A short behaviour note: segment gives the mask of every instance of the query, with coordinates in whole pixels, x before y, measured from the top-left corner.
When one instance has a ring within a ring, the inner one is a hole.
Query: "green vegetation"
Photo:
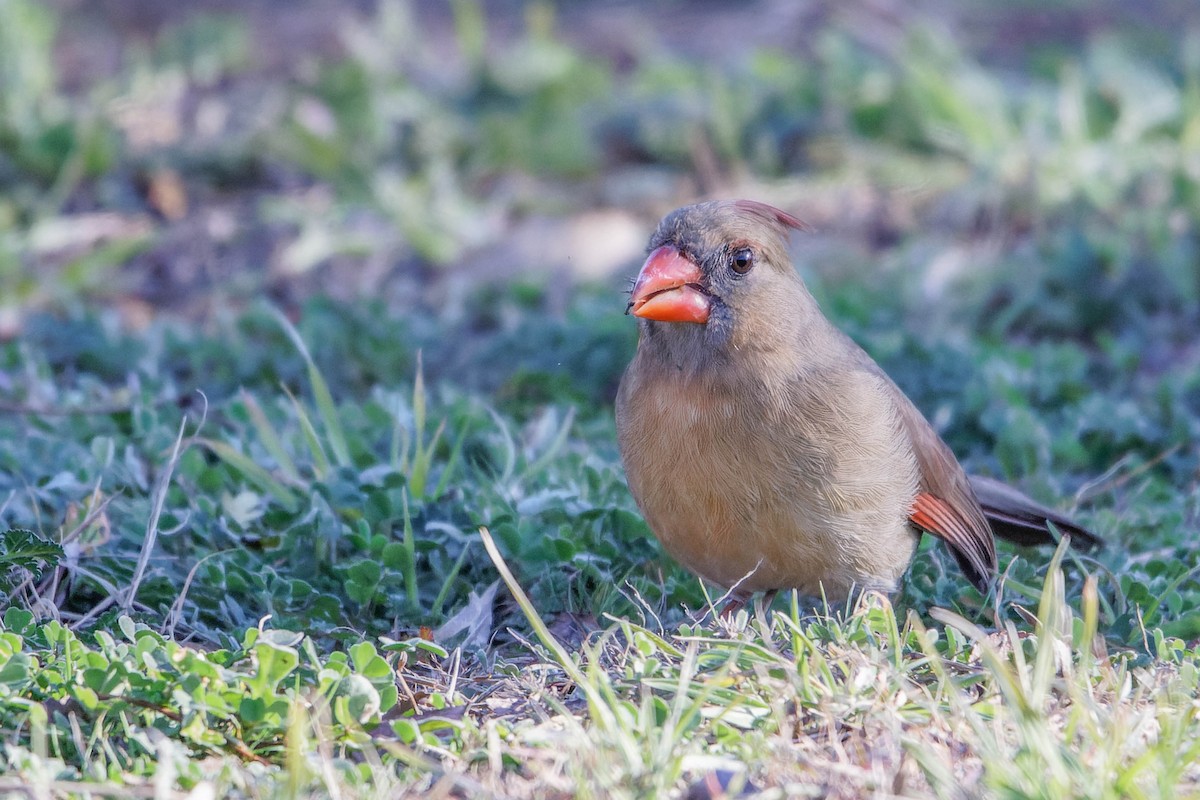
[[[384,796],[403,789],[464,795],[638,797],[746,789],[804,796],[1172,797],[1200,792],[1200,490],[1200,37],[1182,30],[1101,31],[1065,50],[1012,43],[1006,67],[966,50],[934,24],[861,33],[854,12],[806,31],[796,53],[748,45],[717,58],[633,43],[619,69],[568,32],[587,5],[530,3],[513,31],[464,0],[443,20],[396,1],[332,27],[336,47],[273,56],[251,17],[177,13],[152,36],[128,39],[112,69],[72,70],[63,45],[82,28],[33,0],[0,0],[0,795],[28,784],[44,795]],[[502,248],[510,226],[621,206],[648,232],[660,213],[703,192],[761,197],[808,217],[819,233],[796,240],[797,261],[829,315],[871,351],[937,425],[968,466],[1067,506],[1111,544],[1095,554],[1003,550],[1009,566],[999,611],[989,609],[936,544],[927,540],[900,597],[866,596],[840,610],[782,597],[770,613],[714,621],[705,587],[663,557],[626,490],[616,450],[610,399],[636,339],[614,280],[483,278],[523,273],[525,253]]]

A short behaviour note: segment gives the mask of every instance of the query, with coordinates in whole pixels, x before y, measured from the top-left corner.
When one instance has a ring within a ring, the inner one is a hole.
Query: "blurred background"
[[[0,336],[16,337],[29,313],[86,304],[113,308],[135,328],[163,311],[200,319],[263,295],[290,306],[318,293],[347,301],[384,298],[391,313],[421,307],[460,317],[481,285],[552,274],[539,284],[560,307],[578,282],[623,287],[657,218],[675,206],[712,196],[750,196],[778,204],[816,226],[797,251],[812,277],[882,286],[924,325],[947,316],[973,330],[1093,338],[1127,319],[1158,326],[1146,356],[1164,365],[1194,346],[1200,170],[1200,23],[1189,0],[1061,2],[625,2],[226,0],[180,3],[163,0],[3,0],[0,4]]]

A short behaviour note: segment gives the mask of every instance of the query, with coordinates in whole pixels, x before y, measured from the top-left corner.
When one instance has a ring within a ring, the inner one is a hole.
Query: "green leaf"
[[[138,631],[137,626],[133,619],[126,615],[121,615],[118,619],[118,626],[125,637],[131,642],[136,643]]]
[[[383,565],[389,569],[401,572],[406,571],[412,562],[408,549],[403,542],[390,542],[382,549],[381,558]]]
[[[35,618],[33,613],[27,610],[14,606],[10,606],[5,612],[3,618],[3,626],[6,630],[21,634],[26,634],[28,630],[33,624]]]
[[[0,685],[17,688],[22,687],[30,681],[34,662],[28,654],[22,653],[14,653],[0,668]]]
[[[392,729],[403,744],[412,745],[420,739],[421,735],[421,731],[417,722],[409,718],[400,718],[392,721]]]
[[[347,700],[347,709],[355,721],[361,724],[365,724],[379,715],[381,704],[379,692],[365,676],[355,674],[348,677],[342,684],[342,689]]]
[[[79,686],[77,685],[70,688],[70,695],[77,701],[88,711],[94,711],[99,707],[100,701],[96,692],[85,686]]]
[[[363,606],[372,600],[382,575],[382,568],[378,562],[370,559],[362,559],[349,566],[347,570],[347,579],[346,590],[351,599]]]
[[[254,697],[265,698],[274,693],[278,686],[299,664],[299,654],[294,648],[278,645],[262,639],[254,647],[254,653],[257,663],[257,671],[248,683]]]
[[[24,569],[38,577],[43,566],[54,568],[64,556],[63,548],[58,544],[43,538],[28,529],[11,529],[0,532],[0,589],[7,592],[12,588],[7,576],[10,569],[17,568]]]
[[[385,638],[381,649],[385,652],[397,652],[409,654],[416,654],[422,652],[428,653],[443,659],[448,657],[449,651],[437,643],[418,637],[414,637],[403,641],[390,641]]]
[[[356,671],[361,672],[368,663],[378,655],[374,644],[368,641],[363,641],[349,647],[349,655]]]
[[[238,705],[238,711],[243,720],[250,723],[256,723],[262,721],[266,714],[267,704],[261,697],[243,697]]]

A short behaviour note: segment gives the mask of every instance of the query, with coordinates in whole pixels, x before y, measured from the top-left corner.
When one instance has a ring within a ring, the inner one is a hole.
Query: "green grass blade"
[[[451,448],[450,453],[439,477],[438,482],[430,496],[435,499],[444,495],[458,466],[464,443],[470,429],[469,421],[464,421]]]
[[[417,615],[421,613],[421,606],[419,592],[419,586],[416,569],[416,553],[414,532],[407,488],[402,493],[403,527],[403,545],[406,556],[403,572],[406,594],[406,605],[410,614]]]
[[[334,459],[338,466],[352,466],[346,437],[332,395],[325,381],[299,333],[289,320],[278,309],[273,309],[273,315],[306,363],[310,387],[319,416]]]
[[[291,402],[311,457],[313,461],[313,471],[319,480],[326,480],[331,470],[331,465],[321,441],[308,413],[301,402],[290,391],[286,386],[280,386]]]
[[[265,493],[269,495],[287,511],[292,512],[297,508],[298,499],[295,493],[283,483],[274,479],[267,470],[259,465],[250,458],[226,443],[206,438],[193,438],[192,441],[208,449],[221,459],[237,470],[248,480]]]
[[[264,411],[255,398],[243,389],[239,396],[246,409],[263,446],[275,461],[277,466],[287,481],[296,484],[303,483],[294,461],[288,453],[275,429],[268,420]]]

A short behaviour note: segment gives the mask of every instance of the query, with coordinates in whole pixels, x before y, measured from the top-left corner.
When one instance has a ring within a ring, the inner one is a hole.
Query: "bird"
[[[809,229],[799,218],[763,202],[742,199],[703,202],[678,209],[664,217],[650,239],[646,259],[632,287],[626,312],[638,317],[638,349],[621,377],[615,404],[618,445],[631,492],[648,525],[671,557],[694,573],[729,590],[730,603],[739,608],[754,594],[788,590],[841,603],[854,591],[896,592],[924,533],[943,539],[966,577],[986,596],[997,579],[996,535],[1026,545],[1056,541],[1047,523],[1079,545],[1098,546],[1100,538],[1064,515],[991,478],[968,475],[946,443],[903,391],[860,346],[824,316],[787,254],[792,231]]]

